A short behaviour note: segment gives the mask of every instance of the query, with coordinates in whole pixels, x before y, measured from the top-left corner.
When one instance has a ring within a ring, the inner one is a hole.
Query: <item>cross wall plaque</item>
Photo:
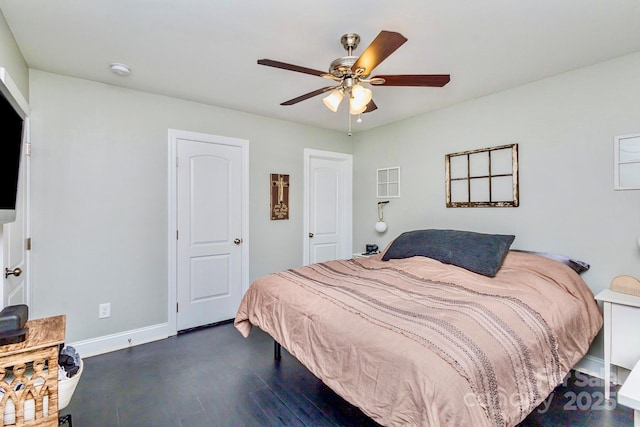
[[[271,185],[270,198],[271,202],[270,211],[271,220],[289,220],[289,180],[290,178],[288,174],[270,174],[270,181]]]

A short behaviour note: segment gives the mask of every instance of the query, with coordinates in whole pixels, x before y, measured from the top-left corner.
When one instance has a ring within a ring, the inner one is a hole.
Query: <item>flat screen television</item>
[[[16,204],[18,191],[25,113],[12,93],[11,87],[13,83],[2,69],[0,69],[0,224],[12,222],[16,220]]]

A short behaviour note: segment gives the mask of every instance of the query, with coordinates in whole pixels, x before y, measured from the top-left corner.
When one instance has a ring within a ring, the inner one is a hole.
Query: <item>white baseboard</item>
[[[81,341],[67,344],[74,347],[78,353],[84,358],[106,353],[142,344],[167,338],[172,335],[168,323],[163,323],[142,328]]]

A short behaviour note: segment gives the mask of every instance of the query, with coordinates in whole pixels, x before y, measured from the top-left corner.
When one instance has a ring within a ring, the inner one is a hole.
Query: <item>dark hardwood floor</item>
[[[70,404],[61,414],[71,414],[74,427],[151,427],[246,426],[373,426],[377,425],[360,411],[335,394],[283,349],[281,362],[273,361],[273,339],[255,327],[249,338],[245,340],[230,323],[179,335],[168,339],[85,359],[84,372]],[[553,392],[549,404],[544,403],[522,423],[521,427],[548,426],[633,426],[633,411],[612,401],[608,409],[601,397],[604,390],[600,381],[579,373],[573,375]]]

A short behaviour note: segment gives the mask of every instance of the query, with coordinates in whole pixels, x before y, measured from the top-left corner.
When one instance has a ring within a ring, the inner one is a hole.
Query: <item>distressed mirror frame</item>
[[[614,190],[640,190],[640,133],[636,134],[624,135],[614,137]]]
[[[446,207],[519,207],[518,143],[474,150],[448,154],[445,157],[446,193]],[[510,200],[496,200],[495,193],[493,189],[494,180],[507,178],[511,178]],[[466,201],[452,200],[452,182],[466,184]],[[496,163],[499,157],[496,152],[502,150],[509,151],[510,166]],[[486,162],[486,169],[481,173],[471,169],[478,169],[472,166],[472,157]],[[457,168],[453,168],[452,160],[460,160]],[[486,193],[485,200],[479,198]],[[485,152],[487,157],[482,156]]]

